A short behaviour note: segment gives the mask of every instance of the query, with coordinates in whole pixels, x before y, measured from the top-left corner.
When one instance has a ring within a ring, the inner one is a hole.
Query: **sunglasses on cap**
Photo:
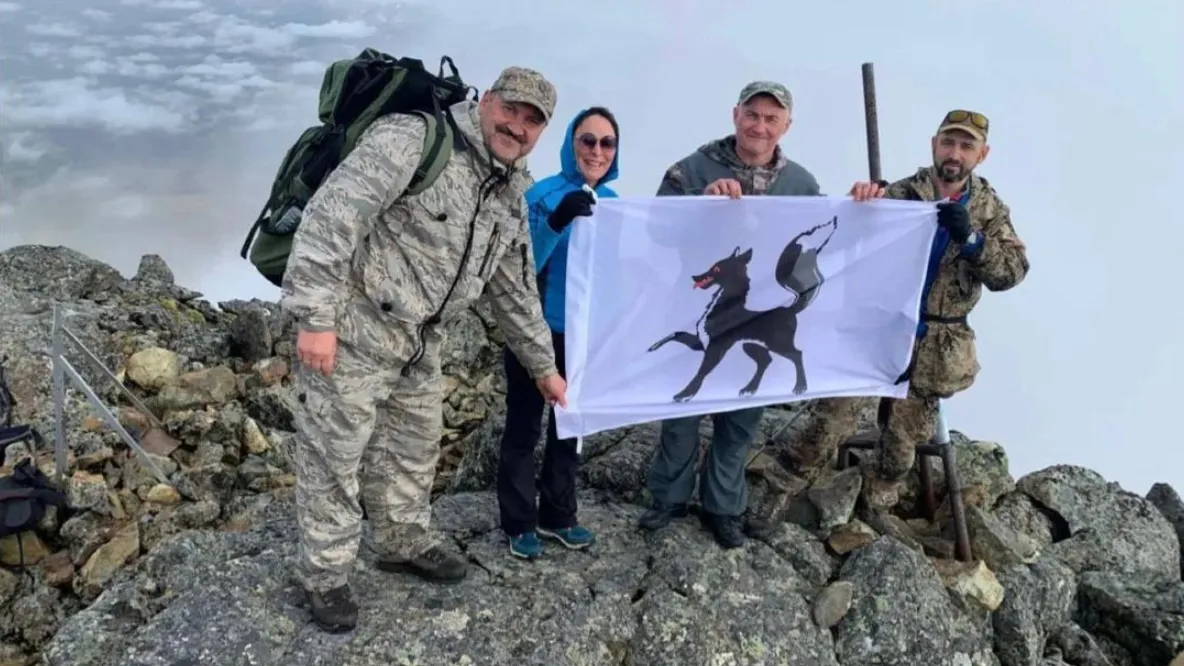
[[[953,110],[948,113],[941,124],[964,123],[968,121],[972,124],[985,132],[989,129],[989,121],[987,117],[981,113],[965,110]]]
[[[586,133],[578,136],[578,140],[586,149],[593,149],[598,145],[606,151],[615,149],[617,145],[617,141],[615,137],[611,136],[606,136],[598,138],[590,133]]]

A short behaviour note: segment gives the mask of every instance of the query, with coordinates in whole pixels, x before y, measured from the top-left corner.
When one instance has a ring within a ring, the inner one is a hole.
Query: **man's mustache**
[[[504,135],[509,138],[520,144],[525,143],[525,137],[516,135],[506,126],[500,125],[495,127],[495,131],[500,134]]]

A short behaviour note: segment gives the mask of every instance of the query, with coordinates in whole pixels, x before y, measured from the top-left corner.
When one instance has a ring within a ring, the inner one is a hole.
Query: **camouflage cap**
[[[557,93],[553,85],[541,73],[528,68],[513,66],[504,69],[489,90],[496,93],[508,102],[516,102],[529,104],[539,109],[547,121],[551,119],[557,100]]]
[[[937,131],[938,134],[952,130],[964,131],[977,139],[985,142],[989,131],[989,121],[986,116],[978,112],[961,109],[955,109],[945,115]]]
[[[770,81],[755,81],[746,85],[741,91],[739,97],[738,104],[745,104],[753,97],[759,94],[771,95],[781,106],[787,110],[792,111],[793,98],[790,92],[784,85]]]

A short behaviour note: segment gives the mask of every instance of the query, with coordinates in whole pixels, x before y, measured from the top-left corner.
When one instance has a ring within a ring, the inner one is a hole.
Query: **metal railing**
[[[167,477],[149,456],[137,440],[122,424],[65,356],[67,341],[71,342],[89,362],[91,366],[109,378],[140,413],[144,415],[154,426],[163,430],[163,424],[80,339],[66,324],[67,317],[79,314],[55,303],[53,309],[53,320],[51,348],[52,368],[52,394],[54,406],[55,437],[54,446],[56,483],[61,486],[67,469],[69,447],[67,443],[65,418],[66,378],[70,378],[75,388],[83,393],[92,407],[110,428],[117,433],[128,447],[137,454],[142,464],[163,484],[169,484]]]

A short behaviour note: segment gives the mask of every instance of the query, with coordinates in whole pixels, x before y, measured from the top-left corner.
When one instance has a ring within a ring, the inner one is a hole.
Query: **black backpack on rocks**
[[[22,533],[35,530],[44,517],[49,506],[66,507],[67,499],[64,493],[53,486],[49,478],[34,465],[31,459],[25,458],[17,465],[11,475],[0,477],[0,538],[16,535],[21,569],[25,566]]]
[[[16,465],[11,474],[0,478],[0,538],[16,535],[20,561],[20,568],[24,569],[24,553],[21,533],[35,529],[45,516],[49,506],[64,508],[68,505],[66,495],[54,486],[48,477],[29,458],[25,458]],[[11,421],[15,401],[8,386],[3,364],[6,359],[0,359],[0,461],[2,461],[7,447],[17,442],[28,440],[37,448],[43,438],[33,427],[26,425],[12,426]]]

